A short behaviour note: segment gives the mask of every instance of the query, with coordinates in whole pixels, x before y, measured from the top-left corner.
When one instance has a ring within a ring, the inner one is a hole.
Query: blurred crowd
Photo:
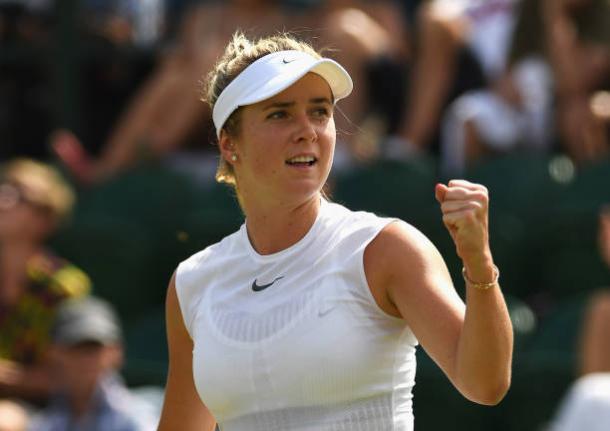
[[[204,187],[213,181],[217,157],[211,116],[198,87],[232,33],[238,29],[255,36],[285,31],[295,33],[343,64],[354,78],[355,92],[338,106],[336,172],[344,173],[387,160],[408,163],[432,159],[440,177],[461,176],[467,169],[508,154],[563,155],[576,169],[607,161],[610,156],[610,1],[604,0],[313,0],[0,0],[0,311],[0,429],[9,431],[38,430],[154,430],[155,403],[133,397],[119,375],[124,350],[120,321],[111,304],[91,296],[97,281],[47,247],[48,241],[67,223],[76,199],[134,169],[152,164],[177,171]],[[576,383],[552,426],[556,430],[603,429],[577,422],[579,418],[604,417],[610,409],[610,293],[603,291],[592,296],[583,321]],[[610,212],[599,209],[599,255],[610,271]],[[610,419],[600,420],[602,427],[609,427]]]

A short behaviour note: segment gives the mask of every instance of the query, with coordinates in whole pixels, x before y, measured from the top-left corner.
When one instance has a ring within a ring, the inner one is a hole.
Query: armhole
[[[191,339],[193,339],[193,335],[191,331],[192,316],[188,309],[188,305],[190,301],[186,298],[184,298],[185,293],[180,281],[182,278],[181,276],[184,269],[184,261],[178,265],[175,274],[174,281],[174,285],[181,315],[183,320],[184,325]]]
[[[361,286],[362,293],[366,296],[375,312],[387,319],[397,322],[403,322],[403,319],[398,318],[387,313],[380,307],[372,293],[366,275],[364,265],[364,253],[369,245],[381,232],[385,228],[392,223],[401,222],[401,220],[396,218],[381,218],[376,225],[372,227],[373,233],[370,237],[366,239],[357,254],[358,264],[358,268],[360,279],[359,287]]]

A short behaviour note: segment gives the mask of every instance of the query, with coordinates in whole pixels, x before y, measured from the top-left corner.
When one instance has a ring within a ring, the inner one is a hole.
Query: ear
[[[105,346],[105,353],[104,364],[107,369],[113,369],[117,370],[121,368],[123,364],[124,358],[124,351],[122,345],[117,343],[113,345]]]
[[[233,157],[236,153],[236,148],[234,140],[223,128],[220,133],[219,142],[219,146],[221,155],[226,162],[230,164],[234,164]]]

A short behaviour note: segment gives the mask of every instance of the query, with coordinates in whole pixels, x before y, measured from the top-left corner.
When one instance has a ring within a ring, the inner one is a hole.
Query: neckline
[[[321,198],[320,201],[320,206],[314,222],[305,235],[295,243],[288,247],[275,253],[262,255],[255,250],[249,238],[247,230],[246,223],[243,223],[240,229],[240,235],[249,256],[256,261],[261,262],[268,262],[296,253],[305,247],[316,235],[320,228],[322,216],[328,205],[327,199]]]

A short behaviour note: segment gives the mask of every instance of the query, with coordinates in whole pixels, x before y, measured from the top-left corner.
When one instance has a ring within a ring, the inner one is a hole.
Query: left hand
[[[477,277],[474,273],[483,274],[490,266],[492,260],[489,246],[488,213],[489,198],[487,189],[482,185],[473,183],[463,180],[450,180],[448,185],[438,184],[435,189],[435,197],[440,204],[444,223],[450,234],[456,247],[457,253],[462,260],[469,273],[473,272],[472,277]]]

